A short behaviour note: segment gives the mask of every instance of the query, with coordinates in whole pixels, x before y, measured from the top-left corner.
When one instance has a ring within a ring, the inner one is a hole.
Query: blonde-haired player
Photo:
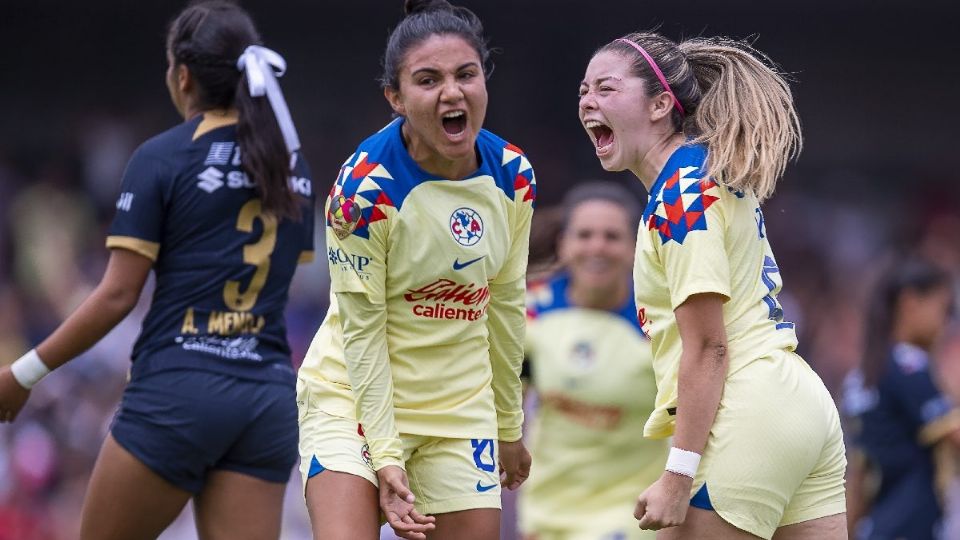
[[[565,198],[563,228],[559,235],[558,258],[563,270],[545,282],[530,287],[528,306],[527,354],[528,379],[539,400],[528,440],[537,469],[520,492],[519,505],[520,530],[528,540],[572,540],[653,539],[655,532],[639,530],[631,514],[639,490],[653,483],[661,474],[669,447],[667,441],[643,439],[643,426],[653,409],[656,388],[649,342],[638,325],[630,277],[640,208],[631,193],[615,183],[589,182],[572,189]]]
[[[749,45],[721,38],[699,38],[676,43],[652,32],[617,39],[600,48],[590,61],[580,89],[579,116],[606,171],[631,170],[651,193],[638,236],[635,270],[636,299],[643,329],[651,336],[658,390],[656,409],[644,429],[648,437],[674,437],[664,474],[640,496],[635,513],[642,528],[663,529],[657,538],[763,538],[832,540],[846,538],[844,478],[845,452],[837,409],[819,377],[794,351],[798,341],[776,298],[783,282],[767,238],[759,202],[771,194],[787,162],[800,146],[799,124],[788,85]]]

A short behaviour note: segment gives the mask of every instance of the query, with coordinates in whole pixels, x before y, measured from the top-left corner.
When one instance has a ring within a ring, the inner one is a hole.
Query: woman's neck
[[[608,289],[594,289],[583,287],[578,287],[575,281],[571,280],[570,287],[568,291],[568,299],[572,305],[579,307],[591,309],[613,311],[618,309],[626,303],[630,291],[627,280],[621,280],[615,285]]]
[[[467,158],[456,160],[446,159],[416,137],[411,134],[408,123],[404,122],[400,130],[408,153],[421,169],[433,175],[443,178],[454,180],[462,179],[479,168],[478,159],[475,152],[471,152]]]
[[[639,162],[630,168],[631,172],[641,181],[649,193],[653,186],[660,173],[675,150],[684,144],[685,138],[682,132],[672,132],[665,135],[657,141],[640,157]]]

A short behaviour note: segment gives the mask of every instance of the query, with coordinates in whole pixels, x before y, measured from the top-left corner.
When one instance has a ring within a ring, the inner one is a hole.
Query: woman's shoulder
[[[157,161],[168,161],[180,151],[191,144],[193,140],[192,134],[200,120],[194,119],[179,124],[151,137],[139,145],[130,160],[143,159]]]
[[[527,288],[527,306],[528,318],[535,319],[549,312],[569,308],[566,291],[570,280],[566,274],[562,273],[551,277],[528,283]]]
[[[511,143],[487,130],[482,129],[478,135],[476,144],[478,151],[482,158],[481,172],[492,176],[495,180],[497,185],[508,198],[525,203],[534,203],[536,199],[536,179],[533,167],[524,151],[516,145]]]
[[[497,135],[492,132],[485,129],[481,129],[478,134],[476,143],[482,152],[491,152],[499,154],[502,158],[499,164],[505,165],[514,159],[521,157],[526,158],[526,153],[518,146]]]

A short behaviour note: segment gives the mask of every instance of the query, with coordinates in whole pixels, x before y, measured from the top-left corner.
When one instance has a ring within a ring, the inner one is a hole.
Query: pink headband
[[[643,56],[658,78],[664,89],[673,99],[675,106],[680,113],[685,116],[685,111],[668,84],[666,79],[659,67],[650,55],[638,44],[626,38],[619,38],[614,41],[627,43],[634,48]]]

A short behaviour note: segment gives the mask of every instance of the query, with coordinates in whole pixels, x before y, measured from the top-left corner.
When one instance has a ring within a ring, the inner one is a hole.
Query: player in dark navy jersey
[[[153,301],[133,351],[130,383],[94,470],[83,509],[81,539],[155,538],[180,512],[188,500],[195,497],[197,525],[201,538],[260,539],[279,537],[283,490],[297,456],[297,417],[293,371],[282,317],[296,264],[313,256],[313,196],[309,172],[298,151],[299,141],[275,77],[286,69],[282,57],[263,47],[250,17],[234,4],[217,1],[191,5],[172,22],[167,39],[167,82],[172,100],[186,121],[144,143],[133,155],[124,174],[116,214],[106,242],[112,254],[104,278],[89,298],[46,340],[0,373],[0,420],[12,421],[29,395],[29,388],[47,373],[89,348],[127,315],[137,301],[151,268],[157,277]]]
[[[930,364],[930,351],[949,320],[953,296],[949,274],[921,260],[901,260],[883,277],[874,295],[865,333],[866,347],[863,363],[844,380],[843,412],[853,418],[854,449],[849,478],[850,520],[853,538],[880,540],[927,540],[938,538],[942,510],[935,486],[936,467],[934,447],[942,442],[960,447],[960,411],[937,387]]]

